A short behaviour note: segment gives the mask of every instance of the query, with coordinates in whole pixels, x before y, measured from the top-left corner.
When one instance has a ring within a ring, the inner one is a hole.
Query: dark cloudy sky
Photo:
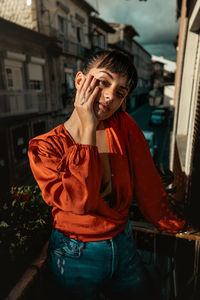
[[[173,41],[178,33],[179,26],[179,22],[176,22],[176,0],[149,0],[145,1],[133,0],[88,0],[86,1],[99,11],[101,18],[108,22],[123,23],[132,25],[141,36],[134,38],[150,53],[159,56],[163,56],[168,59],[175,60],[176,56],[176,52],[173,43]]]

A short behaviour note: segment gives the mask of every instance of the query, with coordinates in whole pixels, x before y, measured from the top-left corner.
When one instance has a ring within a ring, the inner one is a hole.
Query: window
[[[105,36],[100,33],[96,31],[95,30],[93,37],[93,44],[95,47],[99,47],[103,49],[105,49]]]
[[[67,19],[64,18],[60,16],[58,16],[58,30],[61,36],[64,37],[62,36],[67,35],[68,31],[68,23]]]
[[[58,17],[58,27],[59,31],[63,33],[64,35],[65,31],[65,19],[63,17],[59,16]]]
[[[22,68],[20,68],[12,66],[7,66],[6,69],[7,84],[7,88],[13,90],[21,90],[23,89],[22,72]]]
[[[31,80],[29,81],[30,85],[30,89],[37,90],[38,91],[42,91],[43,89],[43,82],[39,80]]]
[[[68,90],[73,90],[74,88],[74,78],[73,73],[65,73],[66,75],[66,85]]]
[[[13,82],[13,78],[12,69],[10,68],[6,68],[7,80],[7,84],[8,88],[11,87],[13,87],[14,86]]]
[[[104,35],[100,35],[100,47],[103,49],[105,49],[105,36]]]
[[[29,85],[30,89],[33,89],[38,91],[42,91],[43,89],[43,69],[42,65],[29,63],[28,65],[29,81]]]
[[[96,31],[93,36],[93,45],[97,47],[99,46],[99,37]]]
[[[77,39],[79,43],[82,41],[83,37],[83,32],[81,27],[77,27]]]

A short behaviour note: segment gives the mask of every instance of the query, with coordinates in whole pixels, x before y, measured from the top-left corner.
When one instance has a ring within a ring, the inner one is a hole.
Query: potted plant
[[[29,264],[38,254],[44,244],[48,239],[50,234],[52,221],[51,212],[51,208],[43,201],[39,187],[37,186],[20,186],[11,187],[7,197],[4,197],[0,202],[0,212],[1,216],[0,227],[0,251],[1,279],[2,277],[1,285],[0,298],[4,297],[9,291],[19,278]]]

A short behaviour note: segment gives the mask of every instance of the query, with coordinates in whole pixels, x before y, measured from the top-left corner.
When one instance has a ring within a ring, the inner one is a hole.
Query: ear
[[[78,88],[83,77],[85,77],[85,76],[80,70],[76,75],[75,80],[75,84],[76,90]]]

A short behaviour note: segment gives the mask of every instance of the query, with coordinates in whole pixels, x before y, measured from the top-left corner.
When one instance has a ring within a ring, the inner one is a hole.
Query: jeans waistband
[[[130,237],[132,234],[132,228],[130,220],[128,220],[125,226],[122,231],[112,238],[110,239],[104,239],[99,241],[102,242],[104,241],[107,242],[111,240],[115,239],[122,234],[124,234],[128,237]],[[58,232],[61,234],[62,234],[66,235],[54,227],[52,227],[52,234],[57,231]],[[71,238],[70,239],[75,241],[73,242],[79,241]]]

